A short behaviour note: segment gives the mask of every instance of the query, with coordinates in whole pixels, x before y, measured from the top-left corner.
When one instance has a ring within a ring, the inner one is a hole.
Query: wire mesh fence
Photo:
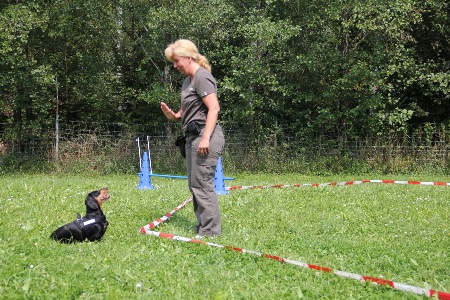
[[[340,137],[333,137],[323,134],[309,137],[286,134],[287,130],[270,130],[254,132],[250,127],[223,126],[226,142],[222,162],[229,172],[251,171],[260,172],[362,172],[371,171],[394,172],[406,172],[429,171],[448,173],[449,167],[450,129],[436,126],[430,130],[429,125],[419,126],[407,134],[395,134],[357,139],[348,139]],[[96,123],[68,122],[60,126],[58,132],[52,129],[39,134],[27,134],[18,139],[6,131],[0,132],[0,170],[33,169],[78,172],[90,171],[106,173],[130,173],[139,171],[139,151],[150,151],[153,172],[184,173],[185,166],[184,161],[174,143],[181,130],[178,123],[166,123],[156,127],[146,128],[142,125],[132,125],[113,123]],[[139,150],[137,137],[141,142]]]

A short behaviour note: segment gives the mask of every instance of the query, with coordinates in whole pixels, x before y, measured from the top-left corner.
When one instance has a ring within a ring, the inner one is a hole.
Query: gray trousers
[[[186,157],[188,180],[188,185],[193,198],[194,211],[197,219],[196,232],[202,236],[216,236],[221,234],[221,222],[220,209],[217,195],[215,192],[214,180],[216,167],[219,157],[222,153],[225,141],[221,126],[217,124],[211,136],[210,143],[209,152],[207,156],[200,156],[198,152],[198,147],[204,129],[197,135],[188,134],[186,140]]]

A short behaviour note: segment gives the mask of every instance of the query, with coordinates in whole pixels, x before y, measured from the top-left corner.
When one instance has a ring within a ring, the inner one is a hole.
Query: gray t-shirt
[[[190,76],[183,80],[181,96],[181,109],[183,110],[182,121],[182,129],[184,131],[188,123],[195,121],[200,125],[205,125],[208,109],[201,98],[213,93],[217,93],[217,85],[213,75],[201,66],[196,72],[192,80]]]

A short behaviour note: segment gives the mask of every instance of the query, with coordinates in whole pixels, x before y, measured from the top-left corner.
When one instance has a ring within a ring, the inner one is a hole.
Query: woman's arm
[[[201,156],[207,155],[209,151],[209,143],[212,133],[213,132],[217,122],[219,111],[220,113],[220,107],[216,93],[212,93],[202,98],[205,105],[207,106],[208,110],[205,127],[202,137],[201,141],[200,141],[198,150]]]

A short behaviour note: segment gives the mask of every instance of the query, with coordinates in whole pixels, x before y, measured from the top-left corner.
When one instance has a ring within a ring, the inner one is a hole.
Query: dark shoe
[[[193,232],[199,233],[199,231],[200,225],[195,225],[197,226],[193,226],[192,229],[195,231]]]

